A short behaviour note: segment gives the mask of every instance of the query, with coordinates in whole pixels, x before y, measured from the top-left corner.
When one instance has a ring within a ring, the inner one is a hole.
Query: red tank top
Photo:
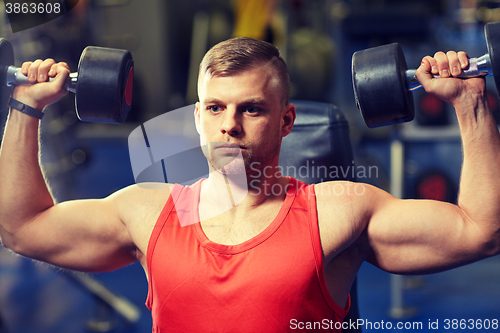
[[[350,306],[350,297],[344,310],[335,303],[328,292],[323,271],[323,259],[318,226],[314,187],[291,178],[284,202],[277,216],[267,228],[258,235],[238,245],[224,245],[212,242],[205,235],[198,221],[198,205],[201,186],[201,181],[186,187],[175,185],[149,239],[147,254],[149,289],[146,305],[152,312],[153,332],[204,332],[237,332],[262,333],[300,331],[302,327],[317,327],[306,332],[341,332],[334,327],[339,327]],[[182,228],[177,215],[186,214],[182,219],[189,217],[192,222]]]

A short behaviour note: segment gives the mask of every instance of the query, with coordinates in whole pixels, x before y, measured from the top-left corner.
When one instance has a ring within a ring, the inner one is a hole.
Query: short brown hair
[[[282,58],[277,47],[270,43],[246,37],[237,37],[221,42],[212,47],[205,55],[200,65],[198,83],[200,84],[202,77],[206,74],[213,76],[228,76],[235,75],[247,70],[269,65],[276,70],[277,78],[282,91],[281,102],[285,107],[289,102],[289,98],[290,82],[286,64]]]

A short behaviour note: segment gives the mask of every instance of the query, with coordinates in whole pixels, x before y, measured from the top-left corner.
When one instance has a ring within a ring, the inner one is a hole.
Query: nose
[[[241,121],[239,116],[236,110],[231,108],[229,108],[225,110],[222,123],[220,129],[222,134],[227,134],[231,136],[235,136],[241,133],[242,128],[241,125]]]

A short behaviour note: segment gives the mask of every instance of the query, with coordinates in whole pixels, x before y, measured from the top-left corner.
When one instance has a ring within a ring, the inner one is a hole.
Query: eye
[[[219,106],[215,105],[210,105],[212,106],[208,106],[207,109],[212,112],[216,113],[221,111],[221,108]]]
[[[248,107],[246,107],[245,112],[249,113],[250,114],[254,114],[260,111],[260,109],[256,107],[250,106]]]

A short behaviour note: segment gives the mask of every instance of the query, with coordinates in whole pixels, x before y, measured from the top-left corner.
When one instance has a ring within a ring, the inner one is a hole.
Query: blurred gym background
[[[335,103],[348,117],[357,166],[373,172],[357,174],[358,179],[391,191],[391,143],[398,139],[404,150],[401,196],[407,198],[429,198],[452,202],[456,201],[461,161],[461,146],[453,110],[421,91],[414,93],[417,117],[412,123],[369,130],[365,125],[354,103],[350,69],[352,53],[358,50],[392,42],[401,43],[409,68],[416,68],[422,57],[440,50],[466,50],[473,58],[487,52],[483,29],[484,23],[500,21],[500,2],[491,0],[162,0],[79,0],[77,6],[64,16],[41,26],[12,34],[4,8],[0,2],[0,35],[13,43],[17,67],[24,61],[49,57],[69,63],[72,71],[76,71],[79,56],[86,45],[95,45],[127,49],[132,52],[135,62],[133,109],[124,125],[91,124],[78,121],[74,109],[74,97],[69,94],[60,102],[51,106],[42,123],[43,165],[58,201],[83,198],[101,198],[134,182],[128,153],[127,136],[140,124],[161,114],[196,102],[196,79],[199,61],[209,47],[232,36],[248,36],[273,42],[280,48],[289,67],[292,84],[292,98]],[[114,272],[89,276],[64,271],[17,256],[0,248],[0,332],[20,333],[29,332],[151,332],[151,317],[145,306],[147,283],[140,265],[135,264]],[[399,300],[395,300],[391,282],[393,277],[368,265],[363,266],[358,278],[360,318],[374,322],[422,321],[424,331],[430,330],[428,324],[439,319],[439,331],[444,331],[444,319],[500,320],[500,258],[494,257],[462,268],[439,274],[401,279]],[[490,106],[498,113],[499,103],[493,80],[488,78]],[[183,123],[172,123],[166,127],[166,138],[182,134]],[[2,129],[7,115],[1,114]]]

